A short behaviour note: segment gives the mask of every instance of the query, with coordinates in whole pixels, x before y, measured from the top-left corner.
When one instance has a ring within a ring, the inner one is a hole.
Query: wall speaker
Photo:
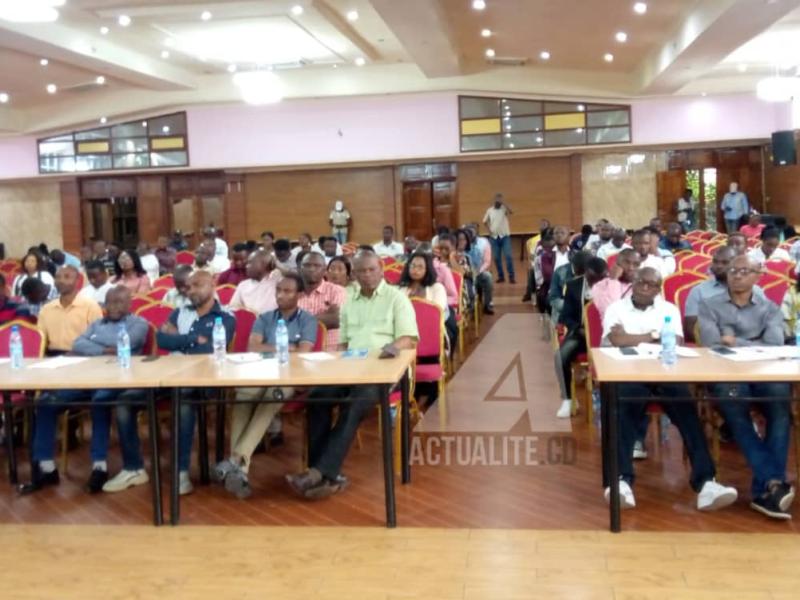
[[[772,145],[773,165],[778,166],[793,165],[797,164],[796,145],[793,131],[780,131],[772,133]]]

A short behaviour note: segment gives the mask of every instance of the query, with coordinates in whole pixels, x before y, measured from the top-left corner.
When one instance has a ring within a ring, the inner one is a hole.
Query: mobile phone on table
[[[716,346],[711,348],[712,351],[719,354],[724,355],[731,355],[735,354],[735,351],[725,346]]]
[[[633,356],[638,355],[638,354],[637,350],[633,347],[620,347],[620,351],[622,355],[629,356]]]
[[[142,359],[142,362],[153,362],[159,359],[161,357],[158,355],[150,355],[152,356],[147,356]]]

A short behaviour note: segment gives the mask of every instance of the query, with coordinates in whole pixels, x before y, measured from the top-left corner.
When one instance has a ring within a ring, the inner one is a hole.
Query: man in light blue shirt
[[[728,234],[738,231],[740,219],[749,213],[749,203],[746,195],[738,190],[738,185],[735,181],[730,184],[729,192],[725,194],[721,204],[721,208],[723,212]]]

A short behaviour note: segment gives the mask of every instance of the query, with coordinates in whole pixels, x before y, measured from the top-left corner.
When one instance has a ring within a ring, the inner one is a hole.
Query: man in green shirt
[[[345,488],[346,480],[341,474],[341,467],[355,437],[359,424],[380,399],[380,385],[360,385],[312,390],[308,407],[309,470],[300,474],[287,476],[288,483],[299,494],[309,499],[322,499]],[[374,252],[362,251],[354,259],[354,271],[361,290],[351,296],[341,309],[340,320],[340,350],[385,350],[391,352],[414,348],[419,340],[415,312],[409,299],[404,293],[384,281],[381,261]],[[314,398],[347,400],[340,403],[338,417],[333,424],[333,403],[313,403]]]

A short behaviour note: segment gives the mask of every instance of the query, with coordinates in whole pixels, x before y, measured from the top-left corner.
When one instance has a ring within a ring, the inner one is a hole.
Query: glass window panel
[[[544,137],[543,133],[508,133],[503,136],[503,147],[507,149],[532,148],[539,147],[543,147],[544,143]]]
[[[41,157],[39,163],[40,171],[43,173],[49,173],[72,172],[75,170],[75,159],[72,157],[63,157],[59,158]]]
[[[463,119],[493,117],[500,116],[500,100],[491,98],[478,98],[460,97],[461,116]]]
[[[49,142],[39,143],[39,153],[41,157],[50,156],[71,156],[75,154],[74,144],[69,137],[69,141]]]
[[[174,166],[186,166],[188,163],[188,156],[186,152],[180,151],[182,152],[157,152],[151,153],[151,163],[153,167]]]
[[[503,131],[537,131],[543,129],[543,119],[540,115],[533,117],[512,117],[507,119],[503,118]]]
[[[586,107],[588,111],[598,111],[619,110],[625,107],[619,106],[610,105],[592,104],[588,104]]]
[[[147,153],[131,153],[129,154],[118,154],[113,157],[113,168],[141,168],[150,166],[150,155]]]
[[[166,116],[148,120],[148,128],[150,136],[174,135],[186,135],[186,121],[184,112],[179,114]]]
[[[513,115],[518,114],[524,115],[541,114],[543,106],[542,102],[536,101],[510,100],[502,100],[501,107],[504,113],[509,112]]]
[[[137,121],[135,122],[125,123],[113,126],[111,133],[114,138],[129,138],[143,136],[147,136],[147,128],[142,121]]]
[[[628,111],[621,111],[595,112],[587,114],[587,123],[589,127],[601,127],[625,125],[629,125],[629,115]]]
[[[145,152],[149,151],[148,141],[147,138],[134,138],[130,139],[113,139],[113,153],[124,153]]]
[[[85,171],[104,170],[112,169],[112,159],[111,155],[86,155],[75,158],[75,170],[81,172]]]
[[[497,135],[490,135],[486,136],[468,136],[462,137],[461,144],[462,151],[491,150],[496,150],[501,149],[501,136]]]
[[[608,128],[592,129],[588,130],[588,144],[615,143],[631,142],[629,127],[614,127]]]
[[[77,132],[75,133],[75,137],[76,141],[87,140],[95,140],[108,139],[110,135],[110,128],[100,128],[92,130]]]
[[[582,103],[547,102],[544,105],[544,112],[548,114],[561,113],[565,113],[584,112],[586,109],[586,105]]]
[[[567,130],[546,131],[545,135],[545,146],[585,145],[585,132],[581,129],[571,129]]]
[[[40,140],[41,143],[60,142],[72,142],[73,138],[72,134],[66,134],[52,137]]]

